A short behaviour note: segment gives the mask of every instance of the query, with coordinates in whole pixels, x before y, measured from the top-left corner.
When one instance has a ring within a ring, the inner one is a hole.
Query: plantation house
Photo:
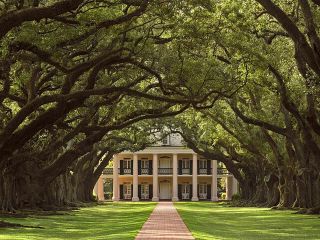
[[[106,168],[97,183],[94,190],[99,200],[105,200],[104,183],[106,181],[112,179],[113,190],[112,201],[127,200],[137,201],[142,200],[150,200],[154,201],[165,200],[179,201],[180,200],[190,200],[194,201],[205,200],[216,201],[223,190],[225,199],[230,200],[233,194],[238,193],[238,181],[225,169],[223,164],[215,160],[208,160],[197,154],[192,150],[185,147],[179,134],[171,134],[156,145],[137,152],[132,152],[126,151],[113,156],[113,168]]]

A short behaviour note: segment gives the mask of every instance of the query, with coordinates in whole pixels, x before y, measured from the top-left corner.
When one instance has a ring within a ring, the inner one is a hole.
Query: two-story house
[[[217,201],[218,187],[217,189],[218,179],[224,179],[226,187],[226,200],[231,199],[232,195],[238,193],[238,182],[222,165],[215,160],[208,160],[199,155],[192,150],[185,147],[179,134],[171,134],[156,145],[137,152],[131,152],[127,151],[119,153],[113,157],[113,168],[107,168],[99,179],[96,185],[95,190],[99,200],[104,200],[103,183],[104,179],[112,177],[113,189],[112,201],[127,200],[137,201],[142,200],[150,200],[154,201],[165,200],[179,201],[180,200],[190,200],[194,201],[203,200]]]

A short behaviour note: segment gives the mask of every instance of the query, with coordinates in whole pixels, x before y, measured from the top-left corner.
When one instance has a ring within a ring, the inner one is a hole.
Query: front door
[[[131,186],[131,184],[124,184],[123,187],[123,191],[124,199],[128,200],[132,198],[131,191],[132,191]]]
[[[199,184],[199,198],[202,199],[207,199],[207,184]]]
[[[171,198],[170,189],[170,182],[160,182],[160,199],[169,199]]]
[[[149,200],[149,184],[142,184],[141,187],[141,199],[147,200],[148,198]]]
[[[189,199],[190,197],[190,185],[188,184],[183,184],[182,187],[182,199],[185,200]]]

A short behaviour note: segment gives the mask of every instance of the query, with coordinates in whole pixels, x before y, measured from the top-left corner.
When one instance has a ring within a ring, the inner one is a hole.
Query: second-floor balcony
[[[139,168],[138,171],[138,175],[152,175],[153,173],[152,172],[152,168]]]
[[[173,173],[173,169],[171,168],[158,168],[158,175],[172,175]],[[153,172],[152,168],[139,168],[138,171],[138,175],[151,175],[154,173]],[[130,168],[119,168],[117,172],[121,175],[133,175],[133,170]],[[192,168],[178,168],[178,175],[192,175]],[[212,169],[210,168],[199,168],[198,171],[198,175],[211,175],[212,173]],[[217,174],[220,175],[227,175],[232,174],[225,168],[218,168],[217,170]],[[103,174],[108,175],[113,175],[113,168],[105,168],[103,172]]]
[[[108,175],[113,175],[113,168],[106,168],[103,170],[103,174]]]
[[[133,173],[133,169],[131,168],[120,168],[120,175],[132,175]]]
[[[198,168],[198,175],[211,175],[212,173],[212,169],[210,168]]]
[[[171,168],[158,168],[158,174],[161,175],[172,175],[173,173],[173,169]]]
[[[192,175],[192,169],[190,168],[178,168],[178,175]]]

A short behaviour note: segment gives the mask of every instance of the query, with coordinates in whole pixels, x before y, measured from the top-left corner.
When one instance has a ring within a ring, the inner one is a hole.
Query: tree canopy
[[[88,0],[20,1],[0,1],[0,201],[2,210],[11,210],[27,207],[56,205],[61,206],[70,202],[92,200],[92,187],[112,155],[125,149],[142,149],[148,145],[148,136],[152,131],[155,123],[180,133],[190,148],[208,158],[222,161],[240,182],[242,198],[271,206],[309,208],[317,211],[320,203],[320,138],[319,108],[320,42],[319,32],[320,4],[319,0],[277,1],[266,0],[222,1],[203,0],[199,1],[106,0],[92,1]],[[167,119],[159,123],[159,118]]]

